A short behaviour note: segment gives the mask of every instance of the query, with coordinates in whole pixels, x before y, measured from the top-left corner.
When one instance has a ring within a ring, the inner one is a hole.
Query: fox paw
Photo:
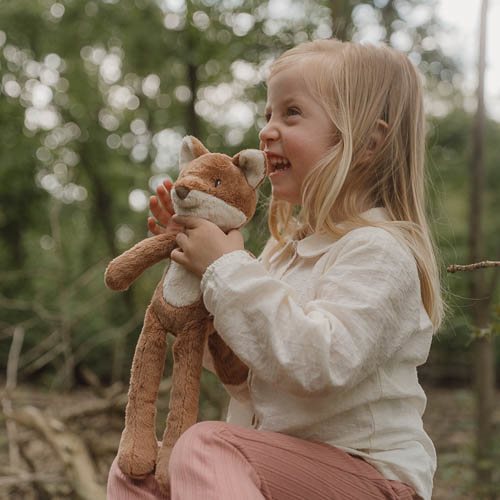
[[[154,472],[156,464],[156,460],[158,452],[158,443],[155,436],[151,436],[147,438],[144,436],[135,436],[135,440],[125,429],[120,442],[118,453],[118,465],[121,471],[126,475],[134,479],[143,479],[150,474]]]
[[[168,494],[170,488],[169,479],[169,465],[172,448],[165,446],[159,449],[157,460],[157,465],[155,475],[155,477],[161,489],[164,494]]]

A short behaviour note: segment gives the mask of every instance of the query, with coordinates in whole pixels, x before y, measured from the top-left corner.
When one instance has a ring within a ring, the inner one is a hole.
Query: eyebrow
[[[293,96],[285,97],[282,102],[281,100],[278,104],[284,107],[292,103],[294,103],[298,100],[300,101],[296,95],[291,95]],[[267,103],[266,105],[265,109],[265,113],[270,112],[270,107]]]

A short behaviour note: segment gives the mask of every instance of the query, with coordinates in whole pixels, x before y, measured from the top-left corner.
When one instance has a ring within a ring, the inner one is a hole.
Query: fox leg
[[[198,415],[200,384],[204,347],[208,333],[207,319],[188,323],[183,331],[177,335],[173,345],[173,363],[172,386],[170,395],[169,408],[163,440],[158,455],[156,474],[156,478],[163,489],[167,491],[169,482],[168,475],[168,466],[172,448],[183,432],[196,423]]]
[[[142,478],[154,471],[158,449],[158,445],[155,432],[156,410],[156,402],[160,383],[164,369],[166,350],[166,332],[159,322],[150,304],[146,312],[144,323],[135,351],[131,373],[125,419],[125,426],[121,438],[118,453],[118,464],[123,473],[133,478]]]
[[[208,348],[213,360],[213,364],[217,375],[222,383],[228,385],[239,385],[247,380],[249,369],[223,340],[216,331],[212,330],[208,338]]]

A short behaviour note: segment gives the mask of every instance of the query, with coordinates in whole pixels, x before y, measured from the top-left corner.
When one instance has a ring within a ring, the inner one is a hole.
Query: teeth
[[[270,163],[273,168],[278,170],[283,169],[290,167],[290,163],[286,158],[273,156],[269,158]]]

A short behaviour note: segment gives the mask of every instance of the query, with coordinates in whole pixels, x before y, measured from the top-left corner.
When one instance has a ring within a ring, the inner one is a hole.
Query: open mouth
[[[289,169],[291,165],[289,161],[285,158],[280,156],[274,155],[268,155],[269,175],[274,174],[272,173],[283,171]]]

